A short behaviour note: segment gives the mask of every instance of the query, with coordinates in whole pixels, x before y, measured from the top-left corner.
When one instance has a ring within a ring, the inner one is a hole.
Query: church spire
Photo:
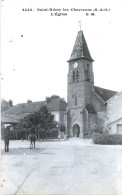
[[[83,34],[83,31],[80,30],[77,35],[75,43],[73,49],[69,62],[70,61],[78,59],[86,59],[92,61],[94,61],[91,56],[86,42],[85,38]]]

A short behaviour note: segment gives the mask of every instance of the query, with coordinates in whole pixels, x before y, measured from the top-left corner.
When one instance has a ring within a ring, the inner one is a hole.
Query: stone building
[[[13,126],[15,124],[17,124],[20,119],[28,115],[38,111],[42,106],[47,105],[47,107],[52,114],[54,115],[54,119],[58,122],[60,123],[64,123],[64,119],[66,107],[67,105],[65,101],[61,98],[57,96],[56,98],[48,98],[48,102],[47,100],[45,101],[32,102],[31,100],[27,100],[27,103],[21,103],[14,106],[9,109],[8,109],[2,113],[1,121],[4,126],[8,125]]]
[[[106,126],[109,132],[109,133],[113,134],[114,133],[122,134],[122,91],[116,94],[111,98],[107,101],[107,113]]]
[[[106,115],[106,106],[105,102],[111,97],[117,93],[117,92],[109,90],[94,86],[94,82],[93,63],[94,61],[90,54],[86,41],[84,36],[83,31],[79,31],[77,35],[76,39],[71,55],[70,59],[68,60],[69,66],[67,89],[67,132],[70,137],[85,137],[90,135],[92,131],[96,129],[100,130],[104,129],[105,125]]]

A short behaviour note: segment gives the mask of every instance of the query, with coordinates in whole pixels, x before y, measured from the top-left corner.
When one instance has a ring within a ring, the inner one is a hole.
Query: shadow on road
[[[46,148],[38,148],[32,149],[28,148],[24,148],[18,147],[20,148],[11,148],[10,147],[9,152],[5,152],[2,148],[1,153],[1,155],[32,155],[39,154],[39,153],[44,151]]]

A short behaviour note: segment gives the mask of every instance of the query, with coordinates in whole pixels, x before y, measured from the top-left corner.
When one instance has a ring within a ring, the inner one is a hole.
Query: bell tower
[[[80,30],[77,35],[76,39],[71,55],[70,59],[68,60],[69,64],[67,93],[68,112],[67,121],[67,125],[68,123],[67,129],[69,129],[69,132],[70,136],[74,136],[73,127],[74,126],[76,127],[78,124],[80,130],[79,135],[80,137],[83,133],[83,129],[84,123],[82,114],[85,107],[88,105],[92,104],[92,96],[94,88],[94,79],[92,63],[94,61],[91,56],[84,36],[83,31]]]

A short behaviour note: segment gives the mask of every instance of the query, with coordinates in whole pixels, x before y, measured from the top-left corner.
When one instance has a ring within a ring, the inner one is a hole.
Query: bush
[[[54,138],[58,138],[58,130],[54,128],[50,129],[52,130],[47,131],[47,137],[49,138],[53,137]]]
[[[120,134],[101,134],[95,133],[94,135],[93,133],[92,139],[93,137],[93,142],[96,144],[111,145],[119,144],[122,145],[122,135]]]
[[[104,132],[102,129],[94,129],[90,132],[93,133],[100,133],[100,134]]]
[[[52,138],[58,138],[58,130],[55,128],[53,128],[47,131],[43,129],[42,128],[39,132],[40,134],[40,138],[43,139],[54,137]]]

